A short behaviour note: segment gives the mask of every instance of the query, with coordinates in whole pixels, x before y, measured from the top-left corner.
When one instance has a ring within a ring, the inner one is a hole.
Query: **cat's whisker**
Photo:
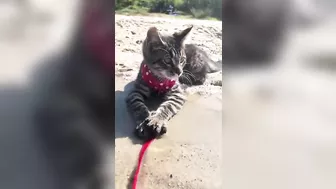
[[[186,76],[187,75],[182,75],[181,77],[185,78],[190,84],[191,86],[192,84],[192,83],[191,79]]]
[[[196,77],[193,75],[195,74],[193,74],[189,71],[185,70],[184,73],[191,77],[195,80],[196,80]]]

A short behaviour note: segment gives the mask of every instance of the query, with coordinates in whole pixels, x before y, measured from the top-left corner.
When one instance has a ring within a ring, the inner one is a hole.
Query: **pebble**
[[[215,86],[222,86],[222,80],[216,80],[211,83],[211,84]]]

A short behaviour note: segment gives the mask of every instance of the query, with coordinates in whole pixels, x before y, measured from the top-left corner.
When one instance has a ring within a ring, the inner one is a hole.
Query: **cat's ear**
[[[177,32],[173,34],[174,38],[182,43],[184,42],[182,41],[184,41],[186,37],[189,33],[193,27],[194,26],[191,26],[186,29],[180,32]]]
[[[155,27],[151,27],[147,32],[147,39],[149,43],[155,43],[162,44],[164,43],[161,38],[157,28]]]

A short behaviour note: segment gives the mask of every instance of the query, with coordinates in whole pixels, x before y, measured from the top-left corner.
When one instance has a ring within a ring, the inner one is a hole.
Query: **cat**
[[[182,109],[186,99],[181,87],[181,83],[188,85],[200,85],[204,83],[206,78],[207,73],[215,72],[221,70],[221,63],[212,61],[203,50],[192,44],[184,44],[185,39],[194,26],[191,26],[179,32],[176,32],[172,35],[162,35],[156,27],[151,27],[147,32],[147,36],[143,43],[142,49],[143,55],[143,60],[140,67],[140,70],[135,81],[134,89],[128,95],[126,99],[126,103],[129,111],[136,122],[135,135],[141,139],[148,140],[152,138],[159,137],[167,132],[167,122]],[[150,100],[154,96],[158,96],[164,100],[155,111],[150,111],[146,105],[144,100]]]
[[[70,45],[55,57],[49,59],[34,74],[34,89],[35,95],[33,119],[36,131],[36,134],[53,170],[56,174],[58,188],[69,189],[102,189],[105,185],[105,176],[104,169],[101,167],[104,155],[108,148],[114,147],[114,117],[115,113],[114,98],[114,46],[113,42],[114,36],[113,24],[109,21],[114,13],[106,6],[98,6],[103,1],[92,1],[86,7],[83,19],[78,28]],[[103,35],[96,30],[104,31]],[[106,11],[100,7],[107,7]],[[103,2],[109,5],[109,1]],[[97,6],[92,6],[95,2]]]

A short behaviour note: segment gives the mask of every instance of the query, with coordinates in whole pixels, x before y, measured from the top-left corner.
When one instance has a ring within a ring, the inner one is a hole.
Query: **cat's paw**
[[[167,132],[167,128],[165,127],[166,123],[160,116],[155,113],[157,112],[151,112],[147,119],[138,125],[137,126],[135,130],[135,135],[140,138],[146,140],[159,137]]]
[[[149,127],[146,126],[146,122],[149,122],[145,120],[146,121],[144,121],[136,126],[134,133],[137,137],[143,140],[147,140],[153,138],[153,131],[147,128]]]
[[[166,120],[163,118],[158,114],[154,111],[152,112],[151,112],[149,117],[146,120],[148,121],[147,126],[148,127],[152,129],[156,134],[158,136],[165,134],[167,131],[166,124]]]

